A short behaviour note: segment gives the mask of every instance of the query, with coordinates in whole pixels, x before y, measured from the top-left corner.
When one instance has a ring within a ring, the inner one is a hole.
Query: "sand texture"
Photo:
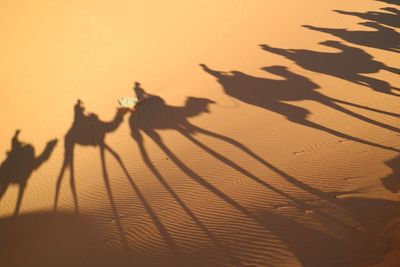
[[[0,266],[5,267],[212,266],[339,267],[343,266],[400,267],[400,32],[400,2],[395,0],[344,0],[152,1],[2,0],[0,4],[0,103]],[[140,100],[134,109],[119,108],[118,99],[136,97]]]

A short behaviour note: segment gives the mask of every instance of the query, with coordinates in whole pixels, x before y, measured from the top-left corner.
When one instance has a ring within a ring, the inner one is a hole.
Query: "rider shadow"
[[[374,31],[352,31],[345,29],[328,28],[318,27],[307,25],[303,25],[303,27],[313,30],[322,32],[327,33],[340,38],[345,41],[355,44],[389,51],[394,52],[400,53],[400,34],[392,28],[384,26],[375,22],[361,22],[360,25],[366,26],[370,28],[375,29]]]
[[[368,118],[345,108],[336,103],[340,103],[354,106],[376,112],[398,117],[398,114],[391,113],[373,109],[326,96],[315,90],[319,88],[319,86],[306,77],[292,72],[285,67],[281,66],[275,66],[263,68],[266,71],[283,78],[284,79],[271,79],[252,76],[246,74],[238,71],[225,72],[213,70],[205,65],[201,65],[205,71],[215,77],[222,86],[226,94],[246,103],[263,108],[281,115],[285,116],[289,121],[315,129],[343,138],[364,144],[385,149],[397,151],[395,148],[389,147],[346,134],[311,121],[307,118],[310,113],[308,110],[288,103],[283,101],[293,101],[310,100],[315,101],[335,110],[368,123],[394,131],[399,132],[399,129]]]
[[[292,61],[303,68],[313,72],[320,73],[339,78],[350,82],[368,87],[378,92],[396,96],[400,96],[392,91],[399,91],[400,89],[392,86],[388,82],[375,78],[370,77],[362,74],[369,74],[376,73],[382,70],[397,74],[400,74],[400,69],[388,66],[378,61],[374,60],[371,55],[359,48],[349,46],[337,41],[325,41],[320,43],[325,46],[337,49],[340,52],[323,52],[301,49],[285,49],[272,47],[266,44],[260,46],[264,49],[264,50],[275,54],[283,56]]]
[[[95,113],[85,114],[83,104],[79,99],[74,109],[74,121],[71,127],[65,136],[64,143],[65,147],[64,160],[60,173],[58,177],[56,186],[54,210],[57,210],[58,201],[61,184],[66,169],[69,168],[70,172],[70,185],[74,200],[76,214],[79,213],[78,199],[75,185],[74,168],[73,160],[74,156],[74,149],[75,145],[99,147],[103,177],[107,193],[109,198],[113,216],[115,219],[121,239],[122,246],[126,253],[129,251],[128,243],[118,213],[111,187],[109,176],[107,170],[105,156],[105,151],[107,151],[114,157],[121,167],[129,182],[144,207],[158,229],[161,235],[172,248],[176,246],[163,225],[148,203],[143,194],[132,178],[118,153],[105,143],[105,139],[106,135],[116,130],[123,121],[123,117],[128,111],[128,109],[120,108],[117,111],[112,121],[106,122],[99,119]]]
[[[347,11],[335,10],[334,11],[340,14],[356,16],[363,19],[367,20],[374,21],[381,24],[392,27],[396,27],[396,28],[400,27],[400,20],[399,18],[400,10],[397,9],[392,7],[386,7],[380,9],[388,12],[384,12],[370,11],[364,13],[358,12],[351,12]]]
[[[47,143],[45,148],[40,155],[36,156],[34,147],[30,144],[23,143],[17,139],[20,132],[18,129],[12,139],[12,146],[11,151],[7,152],[7,157],[4,162],[0,166],[0,200],[3,196],[10,185],[14,184],[18,185],[19,189],[14,215],[18,214],[21,206],[25,189],[28,181],[33,172],[39,168],[44,162],[48,160],[58,140],[52,140]]]

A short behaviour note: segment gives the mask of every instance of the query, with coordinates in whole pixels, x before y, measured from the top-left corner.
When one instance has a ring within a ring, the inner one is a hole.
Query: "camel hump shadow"
[[[74,144],[86,145],[91,146],[96,146],[102,144],[104,141],[106,133],[113,132],[122,123],[124,114],[127,112],[127,109],[122,108],[118,108],[113,120],[108,122],[100,120],[96,114],[92,113],[86,114],[83,105],[82,101],[78,100],[74,108],[74,121],[71,127],[67,133],[65,137],[65,142],[66,146],[70,146]]]
[[[141,87],[140,90],[134,89],[137,95],[140,103],[132,113],[129,119],[130,128],[131,128],[133,137],[138,136],[134,133],[141,129],[146,132],[152,132],[156,129],[176,129],[180,127],[187,128],[190,124],[188,120],[189,118],[197,116],[203,113],[209,113],[209,104],[216,103],[208,98],[190,97],[187,98],[183,106],[172,106],[167,104],[164,99],[159,96],[146,93]],[[139,95],[145,95],[144,99],[140,99]]]

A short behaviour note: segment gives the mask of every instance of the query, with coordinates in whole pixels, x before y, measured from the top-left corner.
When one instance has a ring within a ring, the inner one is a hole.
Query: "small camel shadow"
[[[36,156],[34,147],[30,144],[22,143],[19,139],[20,130],[17,130],[12,139],[11,150],[7,153],[7,157],[4,162],[0,166],[0,200],[3,196],[10,185],[14,184],[18,185],[19,189],[14,215],[18,214],[21,206],[25,190],[29,179],[34,171],[38,169],[44,162],[48,160],[58,140],[52,140],[47,143],[45,148],[40,155]]]

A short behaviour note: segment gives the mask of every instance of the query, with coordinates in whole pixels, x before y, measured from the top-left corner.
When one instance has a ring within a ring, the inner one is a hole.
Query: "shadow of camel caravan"
[[[49,159],[58,140],[52,140],[47,143],[45,148],[39,156],[35,155],[35,150],[33,145],[21,142],[19,139],[20,130],[17,130],[12,140],[11,149],[7,154],[7,158],[5,160],[0,166],[0,200],[3,196],[10,185],[18,185],[19,189],[14,215],[18,214],[21,206],[25,190],[29,179],[34,171],[38,169],[43,163]]]
[[[363,22],[359,24],[375,30],[370,31],[353,31],[345,29],[342,29],[318,27],[307,25],[302,26],[311,30],[323,32],[340,38],[348,42],[359,45],[400,53],[400,35],[397,31],[392,28],[385,26],[375,22]]]

